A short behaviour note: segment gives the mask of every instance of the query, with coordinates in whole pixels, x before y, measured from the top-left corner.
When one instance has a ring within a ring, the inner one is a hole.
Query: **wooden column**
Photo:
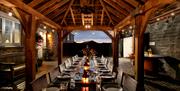
[[[118,60],[118,42],[119,38],[118,35],[119,37],[119,32],[116,30],[114,30],[114,37],[112,39],[112,50],[113,54],[112,52],[113,56],[113,71],[116,72],[117,72],[117,68],[119,63]]]
[[[23,31],[24,29],[25,37],[24,38],[25,42],[24,40],[25,54],[25,62],[26,70],[25,68],[26,72],[26,81],[25,86],[26,86],[25,90],[27,91],[31,91],[30,82],[31,82],[35,79],[36,71],[36,50],[35,45],[36,47],[35,40],[35,34],[37,30],[37,21],[36,17],[19,9],[15,8],[13,8],[13,10],[18,18],[19,18],[22,26]]]
[[[153,11],[154,13],[155,8],[154,10],[153,8],[143,13],[137,14],[135,17],[135,37],[134,35],[135,39],[135,77],[138,82],[138,91],[143,91],[144,89],[144,58],[143,60],[144,56],[144,45],[143,47],[144,32],[145,32],[148,21],[148,19],[150,16]]]
[[[58,54],[58,65],[62,63],[63,53],[63,31],[60,29],[57,30],[58,36],[58,52],[57,50]]]

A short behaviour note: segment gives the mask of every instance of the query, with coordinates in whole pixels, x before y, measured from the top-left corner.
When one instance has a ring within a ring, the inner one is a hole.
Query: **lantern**
[[[89,79],[88,76],[87,71],[84,70],[84,72],[82,78],[82,83],[87,84],[89,83]]]

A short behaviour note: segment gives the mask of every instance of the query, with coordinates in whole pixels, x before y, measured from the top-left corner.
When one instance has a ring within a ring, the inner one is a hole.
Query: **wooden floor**
[[[145,91],[180,91],[180,83],[177,82],[171,79],[167,78],[164,76],[155,76],[145,75],[145,80],[144,78],[145,84]],[[119,61],[119,69],[120,69],[129,74],[134,75],[134,69],[132,63],[129,59],[124,58],[120,58]],[[57,66],[57,61],[43,61],[43,65],[42,66],[38,68],[38,72],[36,76],[37,77],[38,77],[47,72],[48,71],[49,71]],[[23,91],[24,87],[24,82],[18,85],[19,90],[20,89],[22,89],[18,91]],[[11,90],[1,90],[0,88],[0,91],[13,91]],[[108,58],[111,60],[112,60],[112,58]]]

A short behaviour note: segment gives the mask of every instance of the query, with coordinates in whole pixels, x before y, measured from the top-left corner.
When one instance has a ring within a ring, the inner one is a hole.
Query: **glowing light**
[[[12,16],[12,12],[9,12],[8,15],[11,16]]]
[[[84,78],[83,76],[82,81],[82,82],[88,84],[89,82],[89,78]]]
[[[158,21],[161,19],[159,18],[155,19]]]
[[[87,70],[85,71],[89,70],[89,66],[84,66],[84,70]]]
[[[51,38],[52,37],[51,34],[46,35],[49,37],[47,38]]]
[[[91,28],[91,25],[85,25],[85,28]]]
[[[56,30],[52,29],[52,33],[53,32]]]
[[[171,13],[171,16],[174,16],[175,14],[176,13]]]
[[[89,91],[89,87],[82,87],[82,91]]]
[[[131,26],[128,28],[132,29],[134,27]]]
[[[45,26],[42,28],[46,29],[48,27]]]

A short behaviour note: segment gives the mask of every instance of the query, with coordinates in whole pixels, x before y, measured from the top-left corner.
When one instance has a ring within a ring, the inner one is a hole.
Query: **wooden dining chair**
[[[59,68],[57,67],[52,70],[53,71],[48,72],[49,79],[50,83],[50,86],[59,86],[60,81],[57,77],[60,75]]]
[[[47,89],[44,91],[59,91],[59,88],[55,87],[49,87],[48,89],[48,83],[46,74],[43,75],[37,79],[34,80],[30,83],[31,87],[31,91],[43,91],[43,89]]]
[[[121,83],[123,90],[124,91],[136,91],[137,89],[137,81],[128,74],[127,73],[123,73],[122,81],[122,85]]]
[[[113,82],[103,83],[102,84],[102,90],[105,91],[110,91],[109,88],[112,88],[118,90],[122,88],[121,83],[122,85],[122,81],[123,71],[121,70],[119,70],[116,76],[114,81]]]

